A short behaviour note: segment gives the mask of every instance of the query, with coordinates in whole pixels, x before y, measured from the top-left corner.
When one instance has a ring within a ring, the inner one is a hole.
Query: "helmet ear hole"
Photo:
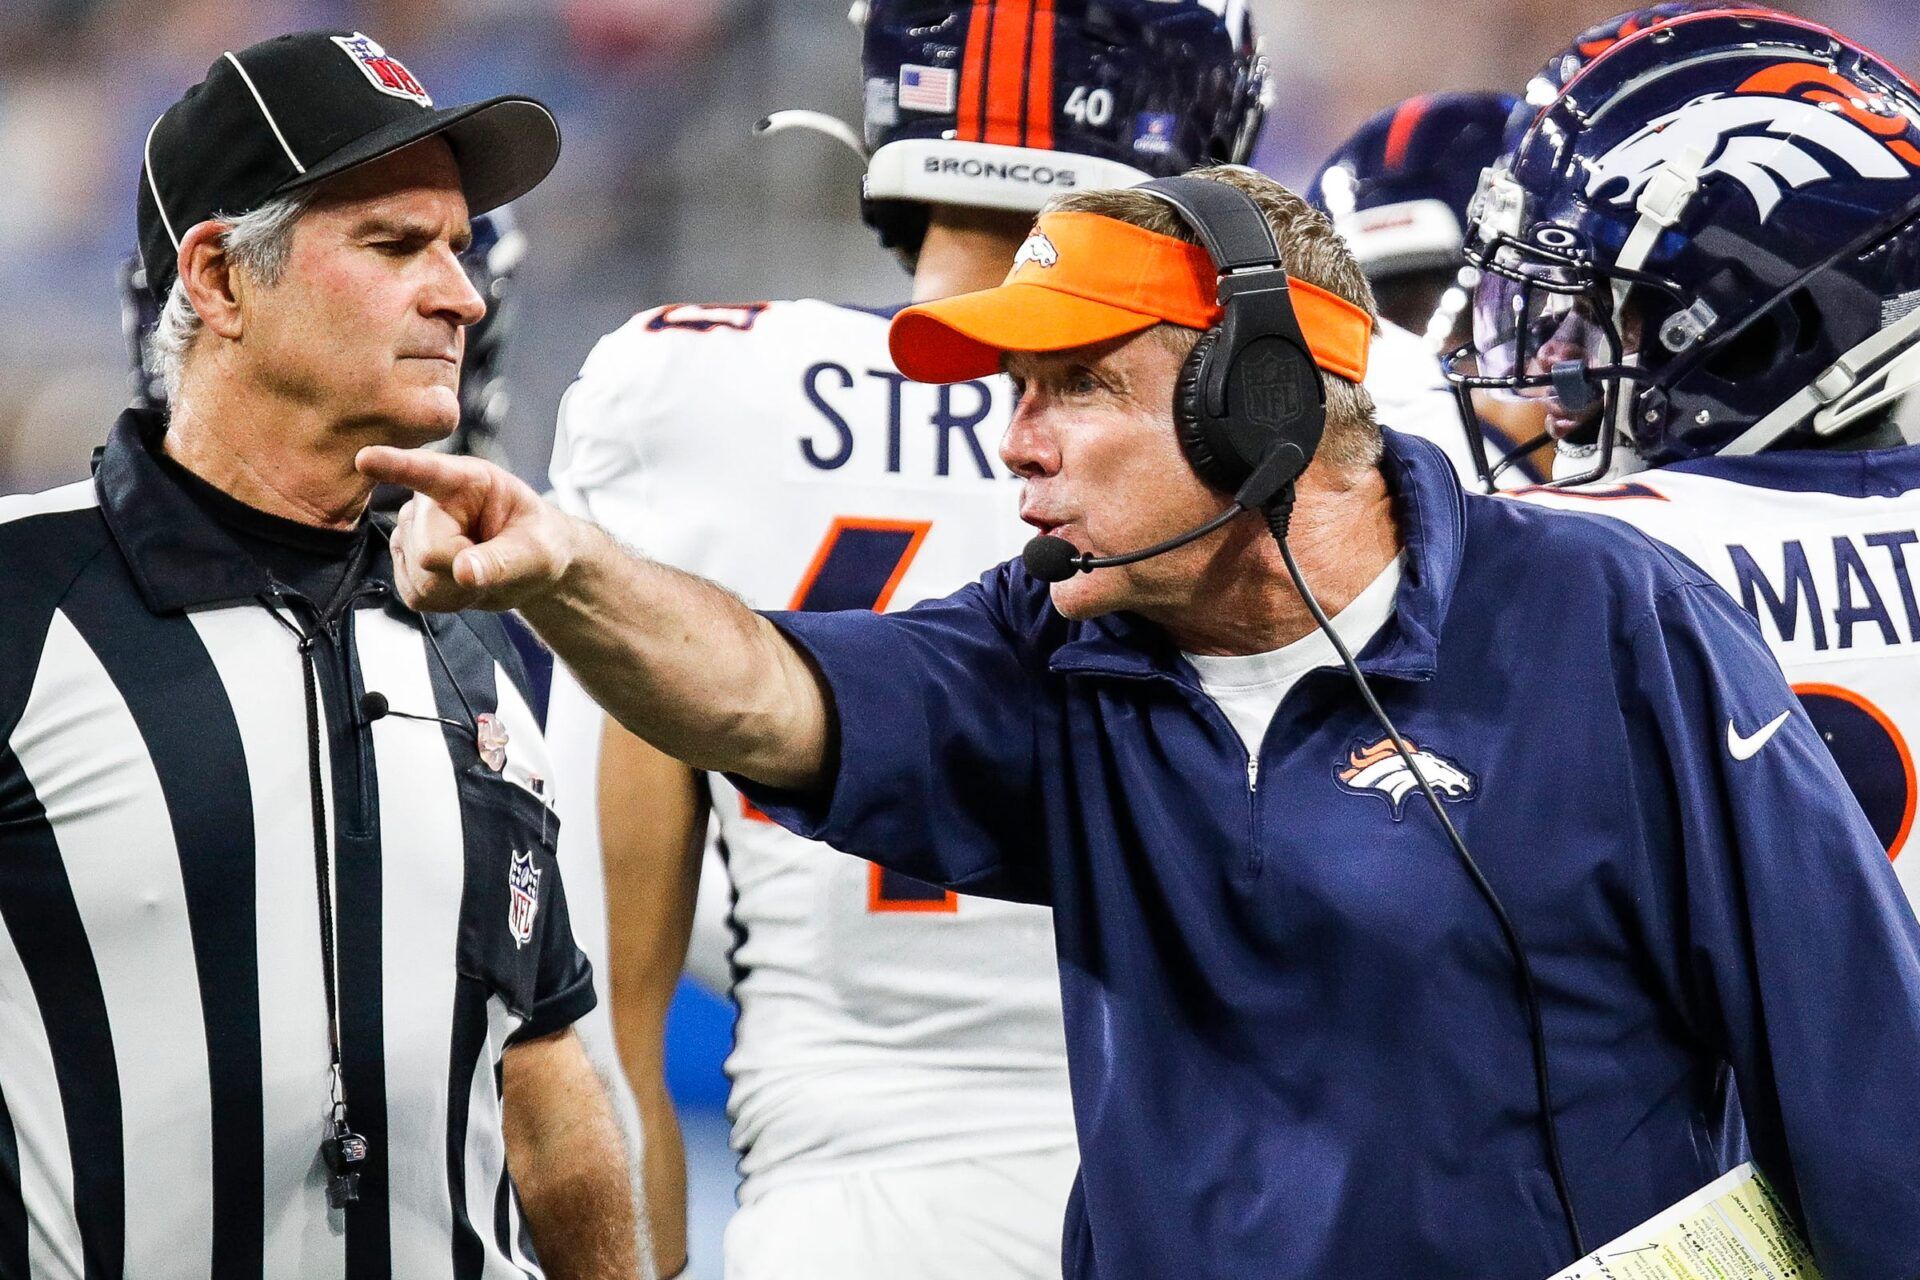
[[[1782,354],[1782,325],[1775,315],[1769,314],[1756,321],[1717,351],[1704,368],[1708,375],[1721,381],[1735,383],[1758,377],[1773,367]]]

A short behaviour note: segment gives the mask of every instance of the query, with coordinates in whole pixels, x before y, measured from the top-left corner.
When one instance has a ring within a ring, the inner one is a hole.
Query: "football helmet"
[[[926,232],[929,206],[937,203],[1032,212],[1063,191],[1131,185],[1210,163],[1244,163],[1250,155],[1267,102],[1267,69],[1245,0],[861,0],[850,15],[861,31],[864,84],[864,138],[815,113],[779,113],[761,126],[806,125],[857,143],[867,162],[861,211],[885,245],[913,259]]]
[[[1519,100],[1510,93],[1460,92],[1415,97],[1369,118],[1322,166],[1309,183],[1305,198],[1332,219],[1379,295],[1410,276],[1433,280],[1413,306],[1427,314],[1390,316],[1406,327],[1425,332],[1437,351],[1454,328],[1474,281],[1461,262],[1467,213],[1480,172],[1500,158],[1504,125]]]
[[[527,242],[510,204],[471,219],[472,242],[460,256],[471,282],[487,304],[487,315],[467,330],[460,386],[461,420],[454,434],[436,447],[455,454],[477,456],[500,461],[499,437],[510,405],[504,355],[517,320],[518,302],[512,282],[527,252]]]
[[[161,378],[149,368],[146,358],[146,340],[158,325],[160,306],[147,284],[145,271],[140,254],[136,251],[122,261],[117,276],[122,334],[128,348],[131,408],[164,411],[167,401],[165,386]]]
[[[1559,447],[1555,482],[1573,484],[1704,455],[1809,445],[1877,421],[1920,376],[1913,359],[1899,359],[1920,332],[1920,92],[1893,66],[1822,26],[1770,11],[1722,9],[1673,18],[1621,40],[1581,69],[1527,127],[1507,165],[1488,169],[1474,203],[1466,256],[1483,274],[1474,299],[1474,339],[1445,362],[1467,418],[1474,388],[1540,402]],[[1484,479],[1492,481],[1480,433],[1468,423]]]

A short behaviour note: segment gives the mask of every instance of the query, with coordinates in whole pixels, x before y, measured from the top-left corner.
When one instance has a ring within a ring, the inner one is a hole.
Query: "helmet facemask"
[[[1551,224],[1532,228],[1528,242],[1507,234],[1468,247],[1467,258],[1480,277],[1473,298],[1473,338],[1444,358],[1446,376],[1455,389],[1482,480],[1490,490],[1499,476],[1548,440],[1557,447],[1555,486],[1583,484],[1636,468],[1635,405],[1651,374],[1641,365],[1646,316],[1678,307],[1679,291],[1672,283],[1645,273],[1600,266],[1575,233]],[[1473,393],[1534,406],[1542,412],[1541,436],[1526,441],[1497,459],[1489,459]]]

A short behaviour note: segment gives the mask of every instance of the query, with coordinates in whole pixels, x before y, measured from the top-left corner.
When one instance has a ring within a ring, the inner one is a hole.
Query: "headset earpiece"
[[[1238,486],[1234,477],[1240,460],[1222,455],[1210,427],[1212,420],[1205,412],[1203,383],[1210,354],[1219,339],[1221,330],[1215,328],[1202,334],[1187,357],[1176,380],[1173,401],[1173,414],[1177,440],[1189,463],[1204,482],[1215,489],[1231,492]]]
[[[1324,431],[1325,388],[1292,308],[1283,259],[1265,215],[1251,197],[1233,186],[1208,179],[1174,178],[1143,184],[1139,189],[1158,196],[1178,212],[1198,236],[1220,274],[1221,325],[1201,336],[1176,379],[1173,408],[1176,434],[1189,461],[1204,483],[1232,495],[1281,448],[1296,455],[1286,467],[1288,483],[1308,466]]]

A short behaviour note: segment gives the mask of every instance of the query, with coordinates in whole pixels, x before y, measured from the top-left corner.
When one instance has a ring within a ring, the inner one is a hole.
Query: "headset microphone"
[[[1243,512],[1236,504],[1207,522],[1165,541],[1131,553],[1107,557],[1097,557],[1079,551],[1066,539],[1049,535],[1037,536],[1028,542],[1022,552],[1023,565],[1034,577],[1049,583],[1063,582],[1078,573],[1135,563],[1181,547],[1217,530]]]
[[[1022,552],[1022,562],[1032,576],[1048,583],[1064,582],[1078,573],[1131,564],[1180,548],[1222,528],[1244,512],[1278,507],[1290,510],[1293,498],[1291,484],[1306,463],[1304,452],[1289,443],[1271,449],[1235,494],[1233,504],[1207,522],[1145,549],[1102,558],[1078,551],[1070,542],[1057,536],[1041,535],[1029,540]]]

